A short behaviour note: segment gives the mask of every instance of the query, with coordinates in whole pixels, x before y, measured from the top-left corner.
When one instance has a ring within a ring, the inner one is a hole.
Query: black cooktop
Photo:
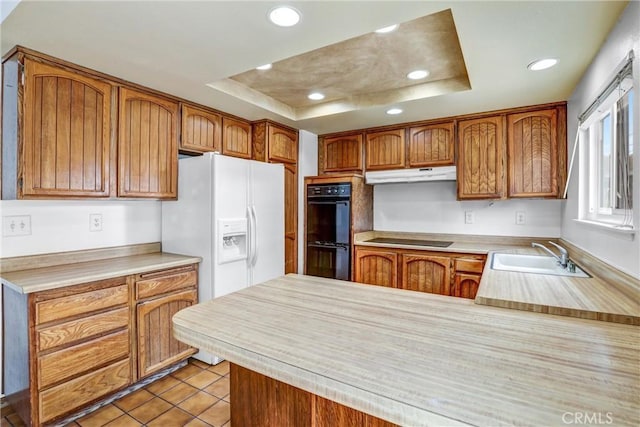
[[[450,246],[454,242],[445,241],[423,240],[406,239],[390,238],[374,238],[365,242],[370,243],[374,243],[397,244],[406,245],[425,246],[440,247],[445,248]]]

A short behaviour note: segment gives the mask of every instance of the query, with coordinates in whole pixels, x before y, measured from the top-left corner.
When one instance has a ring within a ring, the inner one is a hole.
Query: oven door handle
[[[318,201],[308,200],[308,204],[311,205],[347,205],[350,203],[347,201]]]
[[[333,249],[337,249],[348,250],[348,245],[336,244],[328,244],[312,243],[308,243],[307,246],[310,247],[318,248]]]

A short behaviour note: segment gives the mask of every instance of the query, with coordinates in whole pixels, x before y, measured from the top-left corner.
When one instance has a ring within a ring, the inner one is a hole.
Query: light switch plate
[[[31,215],[19,215],[17,216],[2,216],[2,225],[3,233],[3,237],[23,236],[31,234]]]

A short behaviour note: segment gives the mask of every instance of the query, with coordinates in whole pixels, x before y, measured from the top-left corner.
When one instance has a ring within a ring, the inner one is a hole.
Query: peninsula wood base
[[[250,425],[256,427],[285,426],[339,427],[344,426],[389,427],[396,425],[381,419],[329,400],[250,370],[231,363],[230,368],[231,412],[231,424],[238,426]]]

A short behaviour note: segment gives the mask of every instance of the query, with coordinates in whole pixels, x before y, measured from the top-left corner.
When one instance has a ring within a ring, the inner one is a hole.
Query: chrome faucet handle
[[[559,245],[551,241],[547,241],[549,243],[558,249],[561,255],[560,258],[560,263],[562,267],[566,267],[569,260],[568,252],[566,249]]]

